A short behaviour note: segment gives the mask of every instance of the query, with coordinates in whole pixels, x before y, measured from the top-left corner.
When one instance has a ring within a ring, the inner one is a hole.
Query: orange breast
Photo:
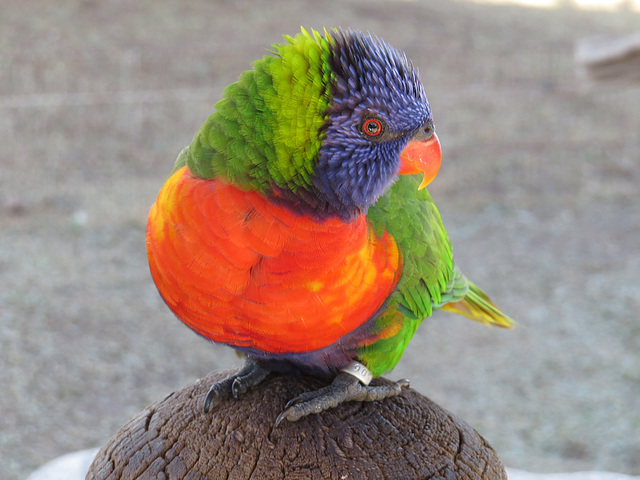
[[[167,180],[149,214],[147,229],[147,247],[152,277],[167,304],[184,323],[202,335],[218,342],[275,353],[312,351],[329,345],[366,322],[382,305],[397,283],[400,267],[400,259],[396,243],[390,235],[376,236],[363,215],[349,224],[336,219],[318,221],[293,213],[286,208],[274,205],[255,192],[246,192],[221,181],[196,178],[184,166]]]

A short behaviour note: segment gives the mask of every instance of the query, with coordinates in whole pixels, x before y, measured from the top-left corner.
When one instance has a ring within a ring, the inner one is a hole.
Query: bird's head
[[[436,177],[440,164],[440,147],[435,131],[429,104],[416,70],[404,54],[378,38],[358,32],[337,32],[331,33],[329,63],[332,76],[331,97],[325,133],[315,169],[314,183],[336,203],[364,211],[388,188],[398,174],[424,173],[423,187]]]
[[[441,154],[428,101],[416,70],[406,56],[377,37],[359,32],[336,30],[321,35],[317,32],[308,33],[304,30],[296,37],[284,37],[288,42],[274,46],[274,54],[254,63],[254,70],[245,72],[236,83],[229,86],[211,118],[199,133],[208,135],[199,144],[210,143],[212,152],[199,153],[212,160],[212,172],[240,185],[255,188],[293,206],[324,216],[333,215],[348,219],[366,211],[395,180],[398,174],[424,173],[421,189],[437,175]],[[197,157],[197,137],[191,147]]]

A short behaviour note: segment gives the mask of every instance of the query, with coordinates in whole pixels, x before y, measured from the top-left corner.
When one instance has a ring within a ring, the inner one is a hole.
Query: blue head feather
[[[400,161],[399,156],[414,132],[431,120],[431,113],[428,101],[416,70],[406,56],[377,37],[353,31],[332,33],[333,38],[330,63],[334,79],[331,92],[332,100],[322,146],[320,150],[313,180],[318,197],[316,207],[347,220],[360,213],[364,213],[395,180]],[[368,118],[381,119],[385,127],[384,134],[371,139],[362,133],[362,123]]]

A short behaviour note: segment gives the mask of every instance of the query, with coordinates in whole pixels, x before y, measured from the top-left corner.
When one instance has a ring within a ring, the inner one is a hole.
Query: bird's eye
[[[361,124],[359,129],[362,134],[366,137],[373,139],[374,138],[379,138],[383,132],[385,128],[385,124],[381,119],[375,118],[366,118]]]
[[[363,129],[364,133],[370,136],[376,136],[380,134],[382,130],[382,126],[380,121],[375,119],[369,119],[364,122]]]

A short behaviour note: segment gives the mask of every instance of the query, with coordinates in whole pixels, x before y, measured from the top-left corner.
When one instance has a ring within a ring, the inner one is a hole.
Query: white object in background
[[[87,472],[98,450],[99,449],[89,449],[68,454],[57,458],[44,465],[30,475],[26,480],[85,480]],[[519,470],[507,468],[507,471],[509,480],[640,480],[640,477],[606,472],[584,472],[549,474],[543,474],[531,473]]]
[[[32,473],[26,480],[85,480],[86,475],[91,464],[99,449],[87,449],[67,454],[50,461]]]
[[[507,468],[508,479],[511,480],[635,480],[640,479],[640,477],[608,472],[583,472],[563,473],[547,474],[531,473],[519,470]]]

